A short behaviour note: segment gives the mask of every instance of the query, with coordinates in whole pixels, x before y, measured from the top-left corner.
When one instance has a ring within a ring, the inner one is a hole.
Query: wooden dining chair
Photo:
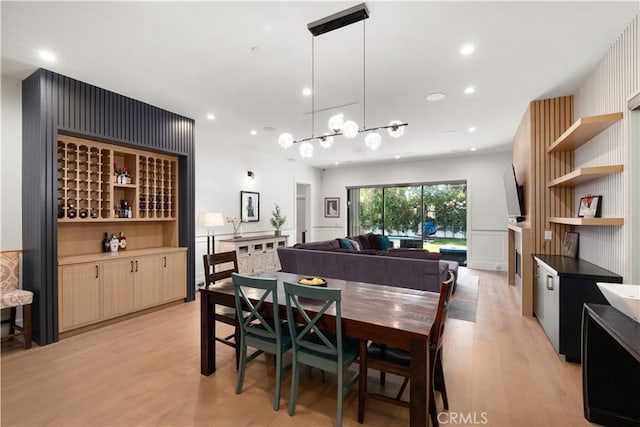
[[[25,349],[29,349],[32,345],[31,308],[34,294],[30,291],[19,289],[20,267],[20,255],[21,251],[4,251],[0,253],[0,309],[10,309],[10,315],[8,319],[2,320],[2,324],[9,323],[9,334],[2,337],[1,342],[13,339],[21,334],[24,338]],[[19,306],[23,307],[23,326],[21,327],[16,324],[16,313]]]
[[[284,366],[282,362],[283,354],[292,348],[292,340],[286,322],[282,324],[279,317],[277,287],[277,279],[250,277],[233,273],[234,293],[237,313],[248,313],[239,321],[240,339],[240,364],[236,387],[236,395],[242,392],[247,363],[255,358],[256,353],[247,357],[247,350],[249,346],[275,355],[276,369],[275,391],[273,405],[274,410],[279,410],[282,374],[291,367],[291,364]],[[270,317],[266,317],[264,304],[267,299],[271,299],[272,305],[277,308],[270,313]],[[258,291],[259,296],[246,294],[252,290]]]
[[[231,278],[233,273],[238,273],[238,264],[236,251],[230,251],[210,255],[204,254],[203,258],[206,286],[212,285],[219,281],[227,278]],[[240,355],[237,344],[240,340],[240,333],[235,309],[233,308],[216,305],[215,310],[215,320],[234,327],[234,333],[227,336],[221,337],[216,336],[215,339],[220,342],[235,349],[236,351],[236,369],[238,369]]]
[[[373,343],[369,346],[363,341],[360,345],[360,378],[358,404],[358,422],[363,424],[366,398],[371,398],[406,407],[410,407],[409,402],[402,400],[402,396],[405,390],[411,375],[410,367],[411,359],[409,350]],[[441,284],[440,294],[435,318],[430,334],[429,346],[430,376],[429,411],[433,427],[438,425],[437,410],[434,393],[436,389],[441,392],[445,411],[449,408],[442,365],[442,346],[445,322],[447,318],[449,301],[453,287],[454,275],[450,272],[447,280]],[[369,392],[367,388],[367,373],[369,368],[379,370],[381,374],[381,385],[384,385],[384,374],[389,373],[404,377],[404,380],[395,398],[379,393]]]
[[[297,400],[299,376],[299,369],[298,364],[315,367],[337,375],[337,400],[336,423],[338,427],[342,426],[343,398],[355,383],[358,377],[358,372],[343,386],[344,381],[343,377],[344,373],[358,358],[359,340],[348,337],[343,337],[341,326],[341,289],[320,288],[284,282],[286,305],[289,327],[293,342],[291,393],[288,414],[294,416]],[[331,306],[335,307],[335,333],[324,330],[317,324]],[[311,310],[316,314],[311,318],[307,310]]]

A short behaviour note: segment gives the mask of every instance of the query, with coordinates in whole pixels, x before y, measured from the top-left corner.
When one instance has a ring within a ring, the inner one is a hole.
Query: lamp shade
[[[224,226],[224,218],[222,213],[218,212],[207,212],[205,213],[199,213],[197,220],[197,225],[201,227],[205,227]]]

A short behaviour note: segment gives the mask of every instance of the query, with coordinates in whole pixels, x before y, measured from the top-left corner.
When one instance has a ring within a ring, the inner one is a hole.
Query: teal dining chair
[[[336,423],[338,427],[342,425],[343,397],[358,380],[358,372],[344,385],[344,372],[357,360],[359,349],[359,340],[348,337],[343,337],[341,326],[341,289],[320,288],[284,282],[286,306],[290,332],[293,342],[291,393],[288,413],[292,416],[295,412],[298,393],[299,371],[298,364],[318,368],[337,375],[337,404]],[[335,334],[320,328],[317,323],[333,305],[335,309]]]
[[[239,321],[240,331],[240,362],[236,388],[236,395],[242,392],[247,363],[257,357],[256,352],[247,358],[247,346],[275,355],[276,363],[276,371],[275,392],[273,405],[274,411],[279,409],[281,389],[281,381],[282,375],[292,365],[282,366],[283,354],[292,348],[292,341],[286,323],[280,321],[278,312],[277,283],[276,279],[243,276],[237,273],[232,273],[237,313],[244,313]],[[270,317],[264,316],[265,302],[270,296],[274,309]],[[258,294],[250,291],[251,297],[246,293],[250,290],[257,290]]]

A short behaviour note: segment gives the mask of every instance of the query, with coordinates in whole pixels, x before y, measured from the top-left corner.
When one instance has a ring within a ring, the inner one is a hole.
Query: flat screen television
[[[522,186],[519,185],[516,179],[515,170],[514,166],[512,165],[504,172],[503,177],[507,204],[508,216],[518,222],[524,221],[524,214],[523,191]]]

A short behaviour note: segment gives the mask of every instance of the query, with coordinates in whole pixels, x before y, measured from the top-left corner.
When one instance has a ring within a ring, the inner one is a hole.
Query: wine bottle
[[[110,250],[110,240],[107,232],[104,233],[103,244],[103,252],[109,252]]]
[[[127,246],[127,242],[123,232],[120,232],[119,241],[119,246],[121,250],[125,250]]]

